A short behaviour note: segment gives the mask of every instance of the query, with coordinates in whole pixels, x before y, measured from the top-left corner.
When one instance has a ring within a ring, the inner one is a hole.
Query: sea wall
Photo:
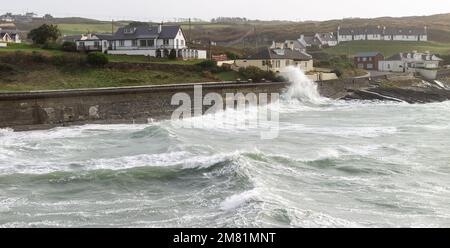
[[[0,93],[0,128],[12,128],[17,131],[39,129],[45,129],[60,126],[91,124],[147,123],[151,119],[157,120],[169,118],[179,106],[171,104],[172,97],[177,93],[187,93],[193,100],[194,84],[178,84],[175,85],[117,88],[34,92],[14,93]],[[258,93],[281,93],[288,87],[289,83],[261,82],[257,83],[245,82],[230,82],[226,83],[203,83],[203,95],[210,93],[218,93],[224,97],[228,93]],[[332,98],[339,98],[344,96],[348,90],[355,90],[368,87],[370,83],[368,78],[361,79],[333,80],[318,82],[318,90],[324,96]]]
[[[159,86],[99,89],[55,91],[20,93],[0,93],[0,128],[12,128],[16,130],[46,129],[58,126],[77,125],[91,123],[107,124],[130,123],[146,123],[151,119],[157,120],[168,118],[172,115],[173,111],[179,107],[171,104],[172,96],[178,93],[188,93],[193,100],[194,88],[194,84]],[[214,92],[225,97],[226,93],[269,93],[280,92],[288,85],[284,83],[277,83],[266,82],[262,83],[217,83],[203,84],[203,95]]]

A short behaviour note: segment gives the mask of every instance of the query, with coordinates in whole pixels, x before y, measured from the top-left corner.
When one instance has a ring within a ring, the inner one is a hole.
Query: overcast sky
[[[350,17],[366,17],[426,15],[444,13],[450,13],[450,0],[428,0],[424,1],[414,0],[353,0],[128,0],[124,1],[104,0],[76,0],[72,1],[52,0],[15,0],[11,1],[0,0],[4,4],[0,4],[0,12],[13,12],[17,13],[32,11],[42,15],[48,13],[58,17],[75,16],[85,17],[105,20],[120,19],[150,21],[170,20],[174,18],[185,18],[190,17],[208,20],[214,17],[222,16],[233,17],[246,17],[250,19],[273,20],[319,20],[338,19]]]

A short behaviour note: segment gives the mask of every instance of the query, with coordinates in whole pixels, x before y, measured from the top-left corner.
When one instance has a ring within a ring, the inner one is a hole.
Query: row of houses
[[[322,48],[325,47],[332,47],[337,45],[342,42],[365,40],[374,40],[397,41],[428,41],[428,31],[427,27],[421,28],[391,28],[384,26],[367,26],[369,27],[343,28],[339,27],[336,33],[331,32],[319,33],[312,35],[301,34],[299,39],[295,40],[289,40],[285,42],[287,47],[295,49],[305,50],[312,47]]]
[[[154,57],[167,57],[174,52],[177,58],[190,59],[207,59],[207,52],[204,50],[190,49],[187,44],[185,35],[181,27],[177,25],[172,26],[168,26],[160,24],[155,26],[124,27],[119,29],[114,35],[102,34],[89,34],[76,37],[69,37],[76,42],[77,51],[99,51],[105,53],[116,55],[138,55]],[[64,40],[68,40],[67,36]]]
[[[422,53],[415,51],[411,51],[413,52],[398,53],[386,59],[380,52],[369,52],[359,53],[355,55],[354,60],[355,66],[361,69],[369,70],[373,70],[385,72],[403,72],[418,73],[433,80],[433,76],[443,60],[437,56],[429,52]]]
[[[29,12],[23,15],[21,14],[13,14],[9,12],[0,16],[0,21],[5,22],[11,23],[14,22],[20,22],[25,23],[32,22],[34,17],[35,17],[38,15],[32,12]]]
[[[428,41],[428,31],[427,27],[421,28],[391,28],[383,26],[370,27],[348,28],[344,28],[338,27],[337,34],[337,39],[338,43],[351,41],[366,40],[374,40],[397,41]]]

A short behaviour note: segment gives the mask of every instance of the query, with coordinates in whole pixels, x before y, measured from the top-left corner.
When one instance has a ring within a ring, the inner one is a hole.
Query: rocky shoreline
[[[413,104],[422,103],[441,102],[450,100],[450,78],[440,78],[435,81],[429,81],[422,79],[417,78],[409,80],[384,80],[374,81],[370,83],[369,87],[367,87],[355,90],[351,89],[347,90],[345,96],[338,98],[344,100],[383,100],[390,101],[405,102]]]

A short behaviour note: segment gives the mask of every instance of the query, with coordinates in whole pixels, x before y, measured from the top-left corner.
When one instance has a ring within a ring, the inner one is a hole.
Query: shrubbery
[[[177,57],[177,53],[175,49],[172,49],[169,54],[168,58],[172,60],[175,60]]]
[[[48,41],[44,43],[41,47],[42,49],[53,50],[60,50],[62,49],[61,45],[55,42]]]
[[[77,47],[75,42],[67,41],[65,41],[62,45],[62,50],[68,52],[75,52],[77,51]]]
[[[254,81],[262,81],[263,79],[271,81],[279,82],[280,81],[284,81],[284,80],[281,76],[277,76],[274,72],[270,71],[265,71],[253,66],[249,66],[249,67],[239,69],[239,74],[246,80],[250,79]]]
[[[198,66],[199,66],[204,69],[209,69],[209,70],[213,69],[217,67],[217,63],[215,61],[209,60],[205,60],[203,61],[199,63],[198,62]]]
[[[98,66],[103,66],[107,64],[108,64],[109,61],[107,56],[105,54],[98,52],[94,52],[96,53],[89,53],[87,56],[87,60],[86,60],[89,65]]]

